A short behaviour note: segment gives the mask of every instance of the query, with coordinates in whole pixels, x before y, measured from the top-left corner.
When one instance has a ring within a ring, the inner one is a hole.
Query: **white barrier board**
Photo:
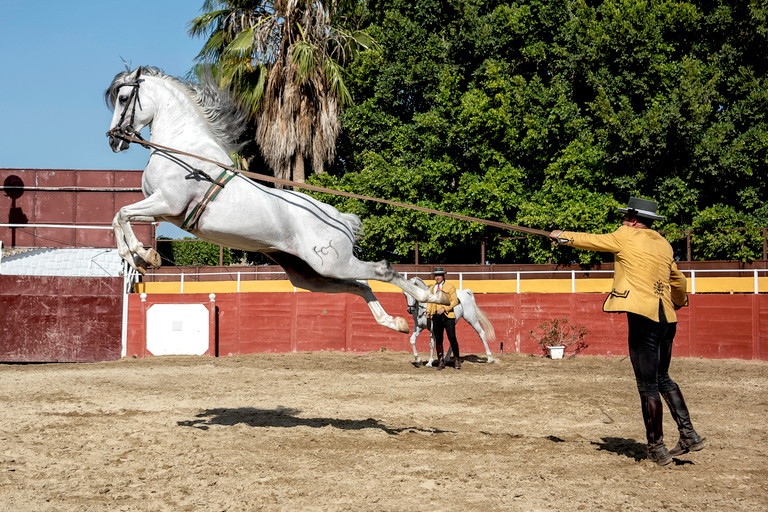
[[[147,350],[155,356],[164,355],[203,355],[209,348],[209,311],[203,304],[156,304],[149,307],[147,311]]]

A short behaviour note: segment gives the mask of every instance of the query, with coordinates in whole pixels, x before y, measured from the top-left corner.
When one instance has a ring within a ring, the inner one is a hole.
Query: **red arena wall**
[[[121,207],[142,200],[141,185],[142,171],[43,169],[5,169],[0,169],[0,181],[3,185],[3,192],[0,196],[0,224],[52,224],[69,226],[84,225],[96,225],[111,226],[113,217]],[[112,230],[103,230],[31,226],[18,228],[0,228],[0,239],[4,247],[81,247],[112,248],[116,246]],[[146,244],[150,243],[154,235],[154,226],[147,224],[135,224],[134,229],[137,236]]]
[[[0,275],[0,310],[2,314],[0,325],[0,362],[93,362],[119,359],[121,354],[122,278],[49,277],[45,276],[12,276]]]
[[[365,352],[382,350],[410,351],[409,334],[397,333],[376,324],[364,300],[356,296],[285,292],[281,293],[224,293],[216,295],[216,355],[223,356],[264,352],[289,352],[329,350]],[[476,294],[475,299],[494,325],[497,338],[490,348],[494,354],[499,354],[502,342],[504,352],[540,354],[541,350],[529,334],[544,321],[566,315],[571,322],[589,328],[588,348],[581,354],[596,355],[627,355],[627,332],[625,315],[602,313],[603,294]],[[681,357],[768,359],[768,296],[764,295],[689,295],[690,306],[679,311],[678,333],[675,341],[674,356]],[[137,293],[129,296],[127,356],[145,356],[141,298]],[[485,354],[482,343],[472,328],[462,320],[457,327],[457,334],[463,354]],[[209,303],[208,294],[150,294],[144,307],[156,304],[192,303]],[[405,311],[405,297],[400,293],[378,293],[378,297],[388,313],[406,317],[411,328],[414,324]],[[429,349],[428,333],[423,333],[417,341],[417,348],[423,356]]]

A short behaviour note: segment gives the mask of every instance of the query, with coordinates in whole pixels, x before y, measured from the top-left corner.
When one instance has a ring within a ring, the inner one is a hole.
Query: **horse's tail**
[[[340,213],[342,218],[352,232],[355,242],[363,235],[363,225],[361,220],[356,214],[348,213]]]
[[[488,342],[493,342],[496,338],[494,327],[483,311],[477,306],[477,311],[478,319],[486,334]]]
[[[480,322],[481,326],[486,333],[487,341],[492,342],[496,339],[495,330],[492,324],[484,312],[476,303],[473,292],[468,289],[464,291],[466,291],[471,298],[474,303],[478,318],[479,323]]]

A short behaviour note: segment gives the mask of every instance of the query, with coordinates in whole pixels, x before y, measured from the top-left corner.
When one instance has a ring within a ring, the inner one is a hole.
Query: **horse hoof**
[[[146,266],[146,262],[138,256],[134,255],[133,260],[134,258],[134,265],[130,265],[138,272],[142,275],[146,274],[147,267]]]
[[[150,249],[147,254],[146,262],[155,268],[161,268],[162,264],[161,258],[158,252],[153,249]]]
[[[450,298],[448,294],[441,290],[438,290],[435,294],[435,302],[438,304],[445,305],[449,305],[450,303]]]
[[[409,333],[410,329],[405,319],[401,317],[396,317],[394,318],[395,322],[395,326],[397,331],[404,333]]]

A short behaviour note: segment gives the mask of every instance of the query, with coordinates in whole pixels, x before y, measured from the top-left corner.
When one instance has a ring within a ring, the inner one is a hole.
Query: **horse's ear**
[[[136,70],[132,72],[129,78],[130,83],[131,82],[138,82],[142,72],[142,68],[140,65]]]

